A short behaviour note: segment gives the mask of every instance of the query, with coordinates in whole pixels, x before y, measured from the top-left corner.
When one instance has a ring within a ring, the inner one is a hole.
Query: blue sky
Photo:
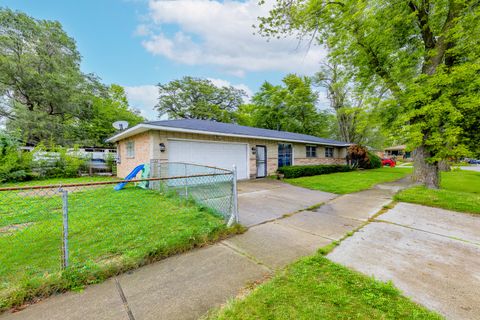
[[[124,86],[132,106],[138,108],[148,119],[155,119],[158,115],[152,110],[156,97],[155,83],[163,83],[188,75],[210,79],[218,85],[232,85],[245,90],[250,94],[256,91],[265,80],[278,84],[282,77],[289,72],[308,75],[317,70],[324,56],[323,49],[314,47],[309,50],[302,48],[294,38],[267,42],[264,38],[254,34],[252,26],[258,16],[265,15],[270,5],[259,7],[256,0],[233,1],[195,0],[177,0],[173,1],[153,0],[84,0],[80,1],[54,0],[0,0],[0,6],[23,11],[36,18],[60,21],[67,33],[75,39],[82,58],[82,71],[97,74],[106,84],[115,83]]]

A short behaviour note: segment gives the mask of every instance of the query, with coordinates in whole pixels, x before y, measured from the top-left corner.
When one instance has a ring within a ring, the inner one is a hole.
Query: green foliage
[[[76,149],[72,150],[58,146],[54,146],[47,151],[43,144],[38,145],[33,151],[29,152],[20,150],[18,142],[11,137],[3,133],[0,133],[0,182],[17,182],[34,179],[59,178],[78,177],[81,172],[85,172],[88,163],[88,159],[81,156]]]
[[[295,178],[300,177],[320,175],[333,173],[338,172],[346,172],[351,170],[350,166],[342,165],[305,165],[303,166],[284,166],[277,169],[278,173],[283,174],[285,178]]]
[[[381,163],[381,158],[375,154],[369,151],[367,154],[368,159],[368,163],[363,167],[366,169],[370,169],[381,168],[382,164]]]
[[[116,176],[116,155],[115,157],[112,153],[108,153],[105,160],[106,164],[110,173],[111,171],[113,175]]]
[[[73,121],[90,116],[91,97],[94,88],[98,86],[97,80],[93,76],[83,74],[80,70],[80,55],[76,47],[75,41],[64,32],[60,23],[51,21],[34,19],[23,13],[0,8],[0,88],[4,91],[0,95],[9,97],[1,110],[1,115],[7,117],[10,121],[14,121],[18,115],[36,114],[45,121],[64,122]],[[32,135],[29,142],[39,142]],[[32,116],[30,124],[35,126],[35,120]],[[53,137],[60,132],[49,132]],[[19,129],[29,128],[26,126]]]
[[[234,122],[234,113],[243,102],[243,97],[247,94],[242,90],[229,86],[219,87],[213,84],[210,80],[191,77],[184,77],[181,79],[172,81],[165,84],[158,84],[159,90],[159,102],[155,107],[161,116],[166,114],[172,119],[194,119],[213,120],[221,122]]]
[[[384,94],[384,90],[375,90],[370,86],[363,85],[355,81],[352,72],[347,68],[338,64],[333,57],[330,57],[331,62],[323,64],[319,72],[313,77],[313,81],[316,85],[324,88],[327,92],[327,97],[330,102],[330,106],[335,113],[336,122],[335,129],[335,137],[342,141],[365,145],[372,147],[382,148],[385,140],[385,138],[382,128],[382,122],[375,108]]]
[[[0,131],[0,182],[17,181],[29,180],[32,177],[30,169],[32,158],[30,153],[20,151],[18,142],[12,137],[3,132]]]
[[[23,142],[35,145],[41,142],[51,142],[65,146],[72,146],[76,144],[95,146],[105,145],[105,139],[115,131],[111,125],[114,120],[126,120],[134,124],[143,120],[137,113],[129,108],[123,89],[115,84],[107,88],[100,83],[96,76],[82,73],[80,69],[81,57],[74,40],[66,34],[59,22],[35,19],[23,13],[0,8],[0,120],[4,120],[8,131],[16,134]]]
[[[305,77],[301,77],[294,74],[290,74],[283,78],[283,85],[279,85],[275,86],[267,82],[263,84],[258,92],[252,97],[252,104],[241,107],[237,113],[237,119],[239,124],[275,130],[294,132],[319,136],[329,136],[331,131],[332,123],[332,115],[326,112],[317,110],[316,105],[318,99],[318,95],[312,88],[311,78]]]
[[[315,35],[315,39],[329,47],[331,59],[348,68],[353,80],[372,90],[386,90],[385,99],[379,106],[386,123],[392,126],[406,138],[409,149],[419,149],[422,153],[417,153],[416,164],[424,170],[415,170],[416,179],[432,188],[438,179],[431,179],[432,175],[438,177],[438,164],[441,160],[466,154],[479,148],[473,142],[478,136],[478,117],[479,88],[478,73],[480,69],[480,32],[480,7],[477,0],[453,1],[396,1],[388,0],[334,1],[307,0],[293,1],[277,0],[276,4],[267,17],[260,18],[260,33],[273,38],[282,34],[296,34],[301,37]]]
[[[43,144],[39,144],[32,152],[34,156],[31,169],[37,179],[60,178],[69,178],[78,177],[82,171],[86,171],[86,167],[88,163],[88,158],[83,157],[79,154],[77,149],[69,151],[68,149],[60,146],[53,146],[47,153]]]
[[[100,96],[93,97],[92,110],[92,117],[84,120],[74,127],[75,143],[88,146],[106,146],[105,140],[116,133],[116,129],[112,127],[112,123],[119,120],[123,120],[128,122],[130,127],[135,125],[145,120],[140,114],[138,110],[133,110],[129,105],[124,88],[118,85],[113,84]]]
[[[461,157],[470,155],[471,151],[478,152],[478,141],[479,133],[478,126],[480,122],[480,81],[478,77],[480,70],[480,63],[466,63],[459,66],[446,67],[438,68],[435,76],[423,75],[416,78],[406,89],[408,93],[403,100],[406,112],[398,116],[399,124],[412,123],[408,125],[402,125],[401,132],[407,139],[410,149],[423,143],[432,154],[431,162],[451,158],[457,159]],[[412,121],[412,119],[421,119],[421,121]]]

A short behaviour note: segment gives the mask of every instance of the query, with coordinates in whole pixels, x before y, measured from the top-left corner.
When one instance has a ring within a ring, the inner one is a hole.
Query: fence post
[[[68,224],[68,191],[63,189],[60,189],[62,196],[63,204],[62,202],[63,220],[63,227],[62,248],[62,265],[63,269],[67,268],[69,263],[69,258],[68,237],[68,231],[69,227]]]
[[[227,224],[229,226],[231,226],[234,222],[237,223],[239,222],[238,211],[238,201],[237,180],[237,169],[235,165],[233,165],[232,178],[233,179],[232,184],[233,204],[233,210],[232,215]]]
[[[188,199],[188,178],[187,169],[187,165],[185,162],[184,166],[185,168],[184,172],[185,180],[185,198]]]

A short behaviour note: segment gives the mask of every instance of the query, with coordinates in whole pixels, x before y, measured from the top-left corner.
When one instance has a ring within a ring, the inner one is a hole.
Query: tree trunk
[[[443,160],[439,162],[438,166],[440,171],[443,172],[447,172],[451,171],[451,167],[447,160]]]
[[[424,148],[426,147],[422,145],[415,150],[414,157],[414,167],[413,180],[417,182],[421,183],[430,189],[438,189],[440,184],[440,173],[439,168],[437,163],[429,163],[425,160],[430,157],[430,153]]]

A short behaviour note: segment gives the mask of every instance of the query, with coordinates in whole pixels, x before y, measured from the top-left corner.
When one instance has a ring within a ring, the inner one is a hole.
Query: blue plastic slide
[[[144,164],[140,164],[142,165],[139,165],[132,170],[132,172],[127,175],[124,180],[131,180],[135,178],[140,171],[144,169]],[[114,190],[118,191],[124,188],[124,186],[128,183],[126,182],[122,182],[120,183],[114,187]]]

